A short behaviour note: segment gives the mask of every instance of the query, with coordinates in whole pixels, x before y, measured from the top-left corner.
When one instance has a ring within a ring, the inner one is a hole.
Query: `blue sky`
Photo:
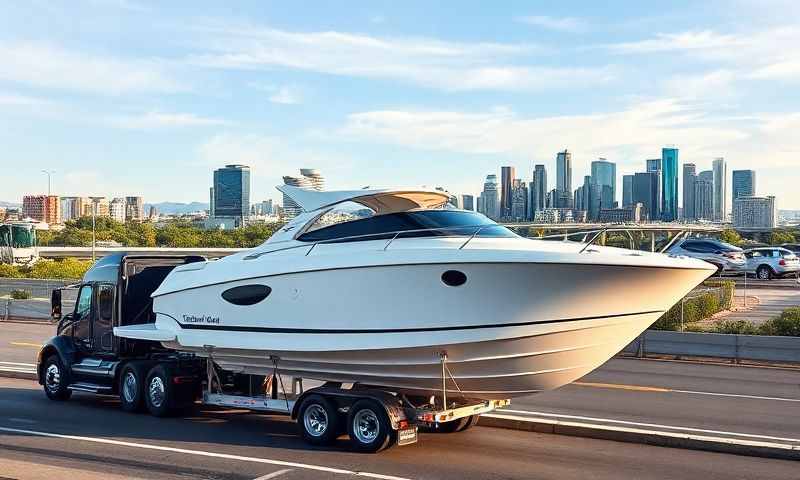
[[[724,156],[730,168],[756,168],[758,194],[775,194],[780,208],[800,208],[800,1],[622,2],[321,2],[149,2],[145,0],[77,0],[70,2],[0,2],[0,159],[6,179],[0,186],[0,200],[19,201],[23,194],[46,191],[44,168],[56,170],[52,189],[58,194],[143,195],[147,201],[206,201],[213,169],[226,163],[251,164],[253,200],[279,197],[273,186],[302,166],[321,169],[331,188],[405,184],[441,185],[456,193],[478,193],[487,173],[499,173],[500,165],[514,165],[520,177],[529,180],[534,163],[545,163],[553,183],[555,152],[568,147],[573,153],[575,187],[598,156],[618,163],[618,175],[644,170],[644,159],[659,156],[662,145],[677,144],[682,160],[710,170],[713,157]]]

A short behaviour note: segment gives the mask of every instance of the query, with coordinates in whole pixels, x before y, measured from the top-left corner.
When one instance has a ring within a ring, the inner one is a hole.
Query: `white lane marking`
[[[700,441],[724,443],[734,445],[771,448],[787,450],[800,450],[800,445],[795,445],[720,437],[661,431],[636,428],[622,427],[574,422],[542,418],[534,420],[544,423],[567,426],[589,428],[599,430],[645,434],[673,438],[688,439]],[[494,418],[507,419],[518,421],[531,421],[535,419],[511,415],[493,414],[484,414],[483,416]]]
[[[36,364],[24,363],[10,362],[0,361],[0,365],[22,366],[27,367],[34,368]]]
[[[708,392],[685,390],[680,390],[674,389],[670,392],[689,394],[715,396],[727,397],[742,398],[760,400],[766,400],[790,402],[796,402],[800,403],[800,399],[795,398],[781,397],[758,396],[754,395],[738,394],[722,393]]]
[[[727,435],[746,438],[783,441],[800,443],[800,439],[753,434],[723,431],[719,430],[703,429],[691,427],[676,426],[648,423],[583,416],[550,413],[508,409],[503,409],[497,410],[497,412],[506,412],[548,417],[561,418],[619,424],[643,427],[659,428],[712,434]],[[519,417],[518,418],[523,419],[526,417]]]
[[[0,371],[6,372],[25,373],[36,373],[36,370],[32,368],[10,367],[4,367],[0,366]]]
[[[266,474],[255,479],[253,480],[266,480],[273,479],[286,473],[288,473],[292,471],[291,469],[284,469]]]
[[[358,476],[386,480],[410,480],[406,478],[369,472],[355,471],[318,465],[245,456],[179,448],[99,438],[62,434],[5,427],[0,426],[0,432],[5,432],[70,440],[82,441],[136,448],[215,458],[283,466],[339,474]]]

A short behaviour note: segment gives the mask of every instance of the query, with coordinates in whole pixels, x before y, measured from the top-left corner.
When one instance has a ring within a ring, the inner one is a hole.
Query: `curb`
[[[748,456],[790,460],[800,460],[800,445],[783,444],[686,433],[651,430],[584,423],[551,419],[521,417],[497,413],[499,414],[483,414],[478,420],[478,426],[511,429],[532,432],[564,435],[665,447],[707,451]]]

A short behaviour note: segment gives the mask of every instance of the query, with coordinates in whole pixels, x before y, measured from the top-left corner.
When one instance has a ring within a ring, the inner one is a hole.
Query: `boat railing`
[[[411,235],[423,233],[455,231],[461,231],[461,233],[450,235],[436,235],[439,237],[469,237],[457,249],[463,249],[469,242],[480,234],[484,229],[499,226],[494,224],[436,227],[406,230],[402,230],[356,235],[335,238],[317,241],[311,244],[292,245],[287,247],[253,253],[244,257],[245,260],[252,260],[273,253],[302,248],[306,248],[309,250],[304,254],[307,256],[319,245],[365,240],[372,238],[379,240],[386,239],[387,241],[382,250],[386,250],[396,239],[401,238],[405,235]]]

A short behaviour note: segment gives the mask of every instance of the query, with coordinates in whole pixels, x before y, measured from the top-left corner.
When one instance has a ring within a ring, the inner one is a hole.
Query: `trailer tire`
[[[147,409],[153,416],[160,417],[164,417],[169,416],[174,413],[175,397],[176,396],[175,387],[172,380],[173,376],[167,367],[161,364],[157,364],[150,369],[144,388],[144,398]]]
[[[122,410],[129,412],[139,412],[143,411],[144,405],[144,391],[143,387],[146,373],[146,365],[138,362],[130,362],[125,365],[120,373],[119,382],[119,396]]]
[[[69,377],[67,372],[58,355],[54,354],[47,358],[42,369],[42,382],[46,396],[51,400],[60,401],[68,400],[71,396],[72,392],[68,387],[69,383]]]
[[[467,430],[471,428],[477,424],[480,415],[472,415],[468,417],[467,416],[467,421],[457,430],[458,432]]]
[[[393,445],[397,437],[397,432],[393,429],[385,409],[380,403],[370,399],[363,399],[355,402],[349,409],[348,422],[348,432],[354,449],[361,452],[370,453],[376,453]]]
[[[470,417],[463,417],[458,419],[446,422],[438,423],[433,425],[430,431],[437,433],[452,433],[461,431],[465,429]]]
[[[341,432],[340,422],[341,420],[335,404],[329,399],[317,394],[312,394],[304,399],[298,410],[297,424],[303,439],[307,442],[313,445],[328,445],[334,442]]]

